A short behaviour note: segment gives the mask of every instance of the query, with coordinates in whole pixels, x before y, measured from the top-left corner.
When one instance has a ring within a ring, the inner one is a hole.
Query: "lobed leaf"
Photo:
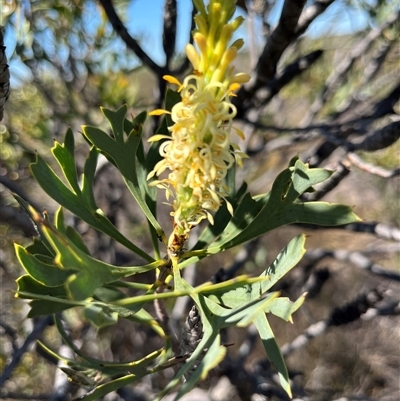
[[[134,128],[129,133],[128,131],[126,140],[123,135],[124,131],[125,117],[127,110],[126,104],[116,111],[102,109],[105,116],[109,121],[112,129],[113,135],[115,139],[112,138],[103,131],[95,127],[87,126],[83,126],[83,132],[86,138],[106,156],[118,169],[121,173],[128,188],[138,204],[155,230],[159,238],[166,242],[166,237],[161,227],[147,204],[143,190],[138,178],[138,167],[136,163],[136,156],[142,140],[142,128],[140,122],[143,117],[139,118],[136,124],[132,123]],[[133,127],[128,122],[126,127]]]
[[[269,194],[253,198],[247,193],[241,200],[236,209],[232,218],[216,241],[203,251],[187,252],[186,257],[195,256],[200,258],[210,254],[215,254],[248,241],[276,228],[287,224],[302,223],[331,226],[348,224],[359,220],[350,207],[342,205],[319,202],[302,203],[298,199],[301,194],[311,189],[313,185],[323,181],[330,176],[332,172],[322,169],[311,169],[295,157],[291,162],[289,167],[278,175]]]
[[[76,192],[67,187],[55,173],[41,157],[37,154],[36,162],[30,165],[32,173],[39,184],[46,193],[62,206],[96,229],[110,236],[137,254],[143,257],[145,260],[152,261],[153,259],[130,241],[123,235],[116,228],[107,218],[104,214],[94,203],[94,199],[89,185],[87,183],[84,196],[80,191]],[[68,172],[69,180],[72,180],[72,176]],[[90,157],[87,162],[93,163]]]
[[[291,398],[292,396],[288,372],[283,357],[277,344],[273,333],[266,316],[265,313],[260,313],[254,318],[254,323],[259,333],[264,347],[267,353],[269,361],[275,366],[276,370],[277,369],[280,381],[282,387]]]

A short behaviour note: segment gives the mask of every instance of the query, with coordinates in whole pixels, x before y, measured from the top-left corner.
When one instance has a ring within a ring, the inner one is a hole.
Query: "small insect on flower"
[[[236,144],[231,143],[230,137],[233,119],[236,115],[236,109],[230,99],[242,84],[249,80],[249,75],[244,73],[235,73],[232,64],[244,42],[241,38],[230,44],[233,34],[243,22],[242,16],[231,20],[235,11],[234,1],[228,0],[211,0],[206,9],[201,1],[193,0],[198,12],[195,18],[197,28],[192,35],[196,46],[189,43],[186,47],[186,54],[193,67],[193,73],[184,78],[183,82],[169,75],[163,76],[166,81],[177,86],[182,100],[172,108],[171,112],[164,110],[154,110],[150,115],[170,114],[174,124],[168,128],[172,136],[156,135],[148,140],[152,142],[166,139],[160,146],[160,153],[162,160],[157,163],[147,178],[158,177],[149,184],[165,190],[167,200],[171,200],[173,223],[174,228],[169,241],[169,251],[177,254],[188,238],[190,230],[206,218],[213,225],[213,215],[225,201],[229,212],[233,215],[233,209],[227,198],[230,189],[223,183],[227,173],[234,163],[242,164],[242,159],[247,157]],[[167,169],[169,172],[167,178],[159,178]],[[242,139],[244,135],[240,130],[233,129]]]

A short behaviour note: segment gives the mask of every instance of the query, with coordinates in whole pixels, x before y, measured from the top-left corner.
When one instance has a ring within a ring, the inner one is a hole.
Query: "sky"
[[[164,0],[151,0],[152,7],[149,7],[150,0],[133,0],[129,7],[130,23],[129,21],[130,33],[135,37],[140,37],[142,40],[142,46],[152,57],[156,61],[160,63],[163,62],[162,40],[161,41],[163,17],[163,8]],[[348,34],[362,29],[366,27],[368,23],[368,19],[366,13],[360,10],[352,9],[344,5],[343,1],[339,0],[330,6],[324,14],[315,20],[308,30],[307,34],[314,37],[327,33],[340,34]],[[178,34],[177,49],[182,51],[188,39],[186,35],[190,28],[191,0],[178,0]],[[270,16],[268,21],[273,27],[278,21],[284,0],[277,0]],[[261,21],[256,21],[256,31],[261,32]],[[245,16],[239,7],[237,14]],[[244,26],[242,28],[242,33],[246,34]]]
[[[126,16],[121,16],[125,22],[131,36],[138,40],[142,47],[156,63],[163,65],[165,60],[162,45],[163,9],[165,0],[129,0]],[[344,5],[344,0],[338,0],[327,9],[328,10],[314,21],[309,28],[306,34],[312,37],[317,37],[326,33],[335,34],[348,34],[364,28],[368,25],[367,14],[360,9],[352,8]],[[191,0],[177,0],[178,8],[177,41],[176,50],[178,54],[183,52],[185,45],[188,41],[188,35],[190,28],[190,20],[192,5]],[[20,62],[12,60],[11,56],[16,44],[16,38],[11,32],[6,31],[5,39],[6,53],[10,62],[12,81],[10,85],[14,86],[18,80],[17,76],[24,77],[29,73],[28,69]],[[268,22],[274,27],[278,21],[284,0],[277,0],[270,14]],[[98,4],[93,2],[88,9],[88,24],[93,24],[93,29],[96,29],[98,10]],[[258,43],[262,46],[261,27],[261,20],[255,20],[255,32],[260,32]],[[237,33],[237,36],[246,38],[247,32],[244,24]],[[121,46],[121,54],[127,50],[120,40],[117,46]],[[16,0],[1,0],[3,5],[7,2],[12,3]],[[244,15],[242,10],[238,8],[237,15]],[[20,0],[22,3],[29,0]]]

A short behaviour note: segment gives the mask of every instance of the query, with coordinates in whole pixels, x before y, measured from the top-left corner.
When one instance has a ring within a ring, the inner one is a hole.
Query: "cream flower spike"
[[[229,99],[243,84],[251,78],[246,73],[235,73],[231,65],[244,42],[241,38],[230,44],[233,34],[243,22],[242,16],[231,20],[235,11],[234,0],[211,0],[206,8],[201,0],[192,0],[199,13],[195,17],[197,29],[192,33],[196,47],[190,44],[186,45],[186,54],[193,68],[193,74],[189,75],[181,82],[176,78],[168,75],[163,78],[168,82],[177,85],[182,99],[169,111],[157,109],[149,114],[153,115],[170,114],[174,124],[168,128],[172,137],[156,135],[150,138],[150,142],[166,139],[161,145],[159,150],[162,158],[148,175],[148,179],[157,176],[168,170],[168,177],[153,181],[149,184],[166,190],[167,200],[172,198],[173,231],[169,239],[168,251],[171,258],[179,256],[192,228],[206,218],[213,225],[212,212],[216,212],[224,201],[232,214],[233,208],[226,199],[229,189],[223,184],[225,176],[234,163],[242,164],[242,159],[247,156],[240,151],[239,147],[230,141],[233,119],[236,115],[236,109]],[[240,130],[235,130],[239,136],[244,136]]]

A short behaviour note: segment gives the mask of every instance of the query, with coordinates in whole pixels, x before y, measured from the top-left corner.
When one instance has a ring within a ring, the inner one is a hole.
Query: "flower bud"
[[[185,51],[186,49],[186,54],[188,58],[194,69],[195,70],[199,70],[200,63],[200,59],[198,54],[195,48],[192,44],[188,43],[186,46]]]

